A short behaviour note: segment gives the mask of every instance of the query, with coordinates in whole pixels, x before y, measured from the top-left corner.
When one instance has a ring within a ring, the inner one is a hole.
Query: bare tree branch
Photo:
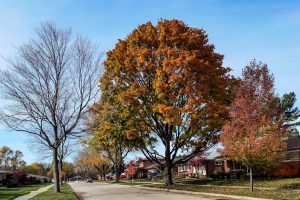
[[[87,108],[93,101],[98,92],[97,86],[101,68],[101,55],[97,53],[98,47],[88,39],[80,36],[73,37],[70,29],[64,30],[56,28],[52,23],[43,23],[37,31],[37,39],[32,39],[27,43],[18,48],[16,57],[8,59],[8,70],[2,72],[0,76],[0,83],[5,99],[9,102],[1,114],[1,122],[14,131],[24,132],[33,136],[57,153],[59,148],[62,143],[66,142],[69,137],[74,137],[81,134],[81,124],[86,114]]]

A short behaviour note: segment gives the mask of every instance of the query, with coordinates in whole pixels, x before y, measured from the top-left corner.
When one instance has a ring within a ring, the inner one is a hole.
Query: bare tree
[[[58,150],[62,142],[68,138],[82,133],[81,128],[81,122],[85,115],[88,107],[98,93],[97,86],[101,68],[100,54],[97,51],[97,46],[88,39],[79,36],[73,37],[70,29],[65,30],[56,28],[52,23],[43,23],[37,31],[37,38],[31,40],[17,49],[17,56],[8,60],[9,66],[8,70],[2,72],[0,76],[0,83],[5,99],[9,100],[9,104],[4,109],[1,115],[1,119],[3,123],[13,130],[27,133],[32,135],[45,145],[52,149],[53,154],[55,193],[60,192],[58,158]]]
[[[76,139],[78,138],[73,138],[67,137],[69,138],[64,138],[66,139],[62,141],[58,149],[58,153],[59,171],[63,173],[63,169],[66,158],[70,157],[77,149],[78,151],[78,146],[81,145],[79,140]],[[31,147],[35,149],[38,154],[39,152],[39,156],[41,160],[47,160],[53,157],[52,148],[48,146],[41,142],[37,139],[34,139],[31,143]],[[62,186],[63,183],[63,179],[64,178],[60,177],[60,182]]]

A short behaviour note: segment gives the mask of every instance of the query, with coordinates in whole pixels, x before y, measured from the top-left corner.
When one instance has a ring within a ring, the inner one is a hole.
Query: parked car
[[[157,172],[152,172],[154,173],[149,173],[148,175],[148,179],[151,180],[152,180],[156,177],[162,176],[161,175],[161,173]]]
[[[84,181],[87,183],[93,183],[93,179],[89,178]]]
[[[120,176],[121,181],[122,179],[126,179],[126,174],[124,173],[123,172]]]
[[[113,178],[113,176],[111,175],[106,175],[106,179],[108,180],[112,180]]]

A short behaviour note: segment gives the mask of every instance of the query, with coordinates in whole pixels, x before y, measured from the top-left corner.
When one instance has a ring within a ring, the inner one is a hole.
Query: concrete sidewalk
[[[31,191],[31,192],[22,196],[20,196],[14,199],[15,200],[28,200],[33,197],[39,194],[48,190],[49,188],[53,187],[53,183],[52,185],[47,186],[39,189],[35,191]]]

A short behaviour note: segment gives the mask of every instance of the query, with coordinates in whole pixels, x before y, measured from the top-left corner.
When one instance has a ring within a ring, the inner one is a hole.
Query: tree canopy
[[[235,81],[229,74],[230,69],[222,66],[223,56],[214,51],[214,46],[208,43],[207,34],[201,29],[190,27],[178,20],[159,20],[156,26],[150,22],[141,25],[130,33],[125,40],[119,40],[114,49],[108,52],[105,62],[105,71],[100,81],[101,89],[104,100],[109,106],[117,104],[121,106],[120,111],[131,114],[127,120],[126,135],[132,137],[142,139],[143,145],[139,147],[147,158],[157,163],[166,170],[166,184],[172,184],[171,169],[174,165],[188,160],[198,153],[206,150],[217,143],[220,130],[227,116],[225,107],[231,102],[231,88]],[[159,152],[156,148],[159,143],[164,147],[163,152]],[[179,159],[175,159],[179,153],[186,154]],[[166,162],[161,162],[159,158],[164,158]],[[105,100],[106,96],[112,97]]]

